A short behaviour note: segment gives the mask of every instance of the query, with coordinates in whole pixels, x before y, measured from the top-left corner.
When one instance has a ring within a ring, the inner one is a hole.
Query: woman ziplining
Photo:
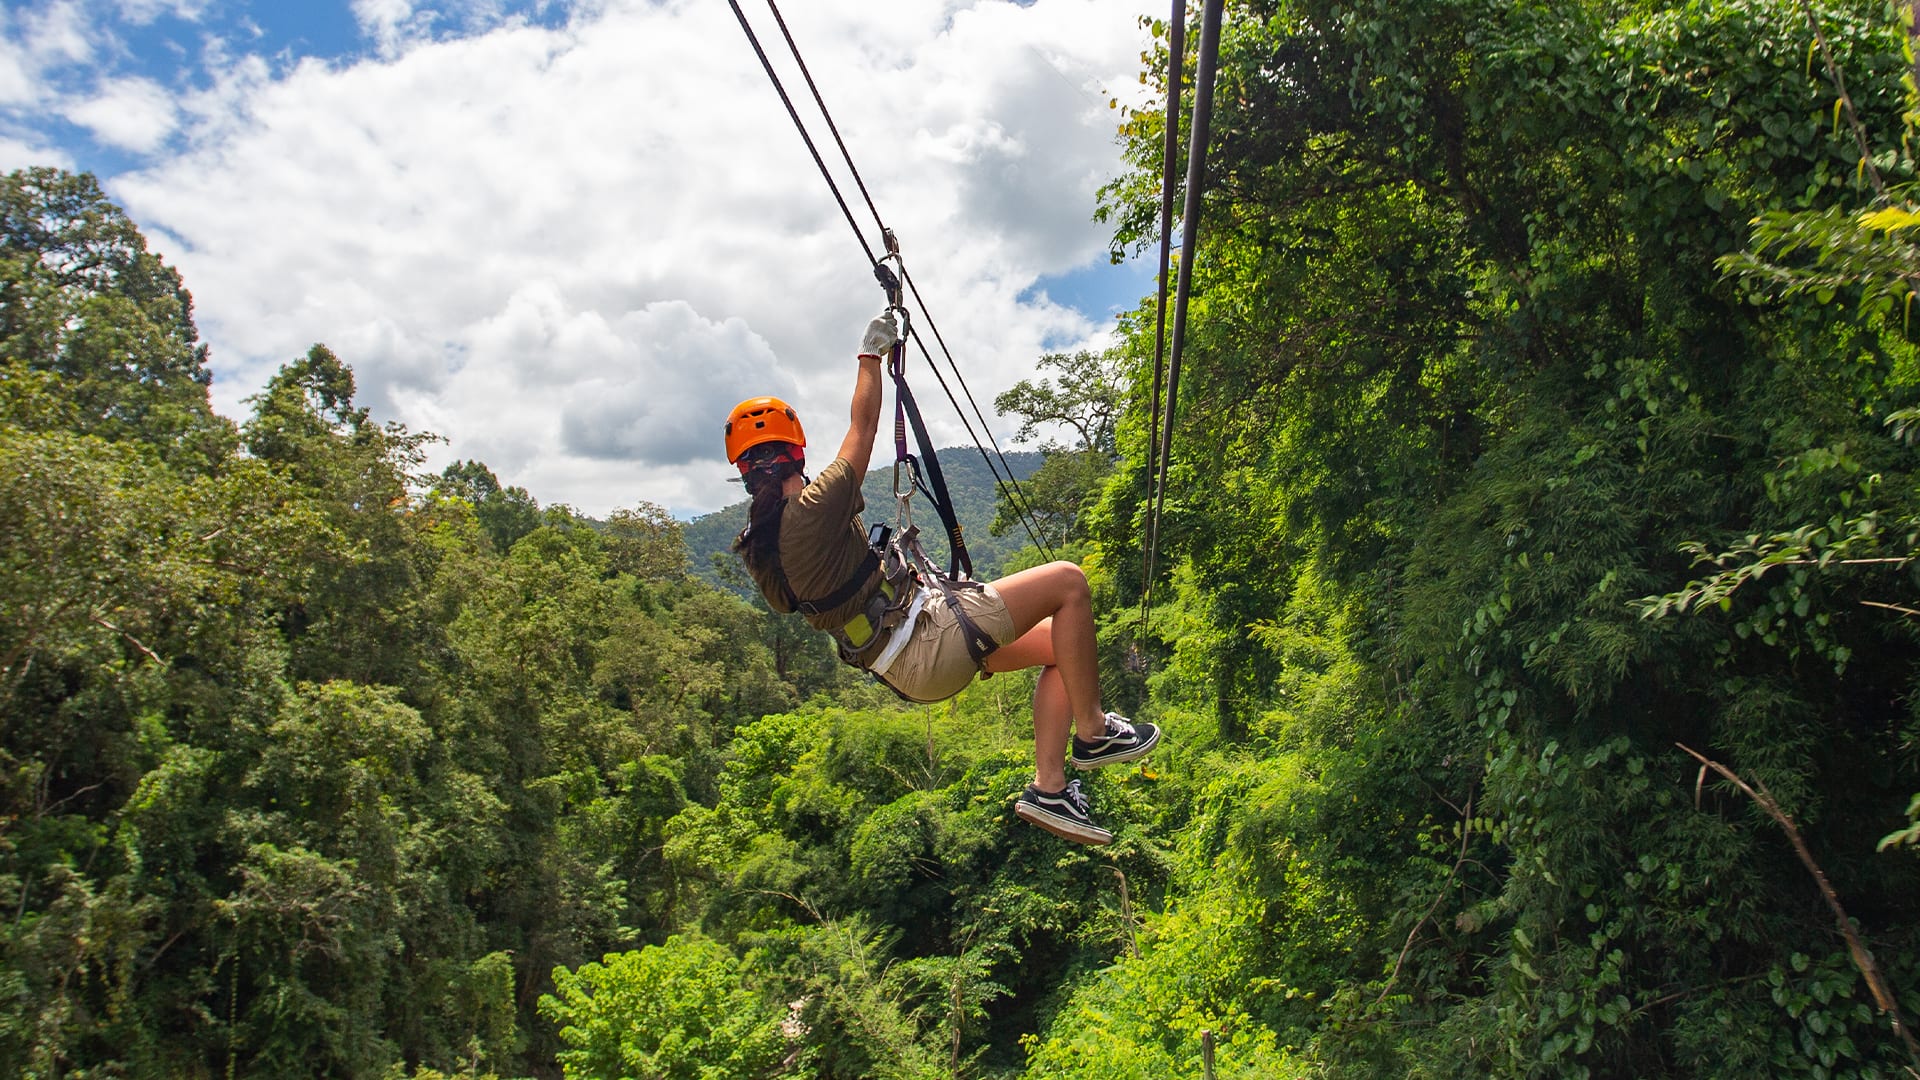
[[[871,536],[862,522],[862,483],[869,466],[882,408],[881,358],[905,349],[892,309],[871,321],[860,343],[849,427],[833,461],[811,481],[805,475],[805,435],[796,411],[776,397],[751,398],[734,407],[724,427],[728,460],[737,466],[751,496],[749,522],[734,545],[771,608],[780,613],[801,613],[810,625],[835,637],[842,660],[868,671],[908,700],[930,704],[954,696],[981,675],[1041,667],[1033,698],[1036,773],[1016,804],[1017,816],[1067,839],[1090,844],[1108,844],[1113,834],[1093,822],[1079,780],[1067,781],[1064,758],[1083,771],[1138,759],[1154,749],[1159,729],[1106,711],[1100,696],[1091,594],[1083,570],[1072,562],[1056,561],[986,583],[943,575],[920,555],[911,522],[898,539],[878,528]]]
[[[907,315],[900,281],[925,308],[903,262],[897,279],[885,267],[900,255],[773,0],[767,4],[885,241],[885,256],[876,256],[738,2],[728,3],[888,295],[889,308],[871,322],[861,344],[850,426],[835,460],[813,481],[805,477],[805,438],[796,411],[775,397],[750,398],[736,406],[726,424],[726,447],[752,495],[749,523],[734,545],[772,608],[798,614],[835,637],[843,660],[870,672],[910,701],[935,702],[956,695],[975,675],[1041,667],[1034,694],[1035,776],[1015,805],[1018,817],[1084,844],[1108,844],[1113,834],[1093,823],[1079,780],[1067,782],[1063,756],[1079,769],[1090,769],[1144,757],[1159,740],[1159,729],[1106,711],[1101,700],[1090,590],[1083,570],[1071,562],[1055,561],[988,583],[975,582],[931,445],[902,373],[906,338],[893,314]],[[1183,250],[1162,447],[1145,552],[1149,582],[1168,459],[1204,153],[1222,0],[1206,0]],[[901,500],[902,537],[864,532],[862,487],[879,422],[881,356],[888,356],[896,387],[896,496]],[[912,418],[933,483],[930,493],[954,548],[950,574],[937,570],[920,551],[908,506],[920,477],[905,442],[906,417]],[[1044,554],[1011,469],[1001,489]],[[965,381],[929,316],[928,324],[963,390]],[[1178,115],[1178,74],[1170,86],[1169,115]],[[901,490],[902,466],[914,466],[914,484]],[[1162,256],[1160,308],[1165,308],[1166,258]],[[974,437],[997,481],[1001,473]],[[1175,0],[1176,20],[1184,13],[1184,0]],[[1161,358],[1156,350],[1156,399]]]

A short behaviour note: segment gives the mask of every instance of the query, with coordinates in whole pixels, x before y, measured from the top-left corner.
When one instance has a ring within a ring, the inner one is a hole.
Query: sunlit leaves
[[[777,1065],[791,1041],[780,1026],[781,1016],[766,1000],[743,985],[739,963],[722,946],[701,936],[677,937],[640,951],[608,955],[604,961],[554,973],[555,993],[541,998],[541,1011],[559,1025],[566,1048],[558,1057],[568,1079],[630,1076],[677,1080],[709,1080],[760,1075]]]

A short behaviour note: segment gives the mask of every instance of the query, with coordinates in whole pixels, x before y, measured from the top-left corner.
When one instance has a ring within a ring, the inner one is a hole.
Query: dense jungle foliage
[[[1144,763],[1087,780],[1113,846],[1083,849],[1017,822],[1008,807],[1032,772],[1027,676],[984,680],[947,705],[909,708],[833,661],[823,638],[692,575],[683,528],[650,505],[590,523],[467,462],[421,476],[427,439],[356,407],[351,367],[321,346],[285,365],[238,424],[214,415],[189,293],[88,177],[29,169],[0,183],[0,890],[0,1072],[29,1077],[1198,1077],[1206,1032],[1217,1076],[1903,1076],[1920,1067],[1908,1023],[1920,1018],[1919,367],[1910,308],[1917,268],[1910,12],[1886,4],[1236,0],[1227,6],[1203,230],[1152,613],[1140,613],[1153,312],[1143,307],[1107,355],[1053,358],[997,403],[1015,417],[1069,421],[1031,483],[1058,551],[1087,565],[1097,590],[1109,704],[1165,725],[1169,742]],[[1129,172],[1099,207],[1121,254],[1156,240],[1162,118],[1125,115]],[[1164,80],[1165,27],[1142,78]]]

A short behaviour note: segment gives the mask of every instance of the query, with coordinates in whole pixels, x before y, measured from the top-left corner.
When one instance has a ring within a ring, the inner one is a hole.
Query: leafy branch
[[[1386,1001],[1395,984],[1412,949],[1419,931],[1430,921],[1442,902],[1451,892],[1452,885],[1463,866],[1470,862],[1467,853],[1472,834],[1473,816],[1473,797],[1470,792],[1462,815],[1460,852],[1436,896],[1428,908],[1410,930],[1387,981],[1375,1003],[1376,1007]]]
[[[1842,289],[1859,288],[1862,308],[1889,311],[1897,305],[1909,319],[1920,279],[1920,247],[1908,232],[1920,223],[1920,214],[1911,204],[1856,211],[1836,207],[1804,212],[1770,211],[1753,218],[1750,249],[1720,257],[1716,264],[1723,272],[1767,290],[1782,299],[1809,295],[1821,303],[1830,303]]]
[[[1775,568],[1794,567],[1827,570],[1837,567],[1885,566],[1899,569],[1914,562],[1916,554],[1889,556],[1849,556],[1848,551],[1878,544],[1881,533],[1875,513],[1833,525],[1808,525],[1763,537],[1754,533],[1727,551],[1711,552],[1703,542],[1684,543],[1680,550],[1694,554],[1693,566],[1709,565],[1720,568],[1717,573],[1691,582],[1676,592],[1639,599],[1633,605],[1643,619],[1658,619],[1675,612],[1682,614],[1712,606],[1729,611],[1735,594],[1745,585],[1758,581]],[[1863,600],[1862,605],[1913,613],[1899,605]],[[1795,613],[1805,616],[1809,602],[1803,595]]]
[[[1837,94],[1835,105],[1836,118],[1844,110],[1860,154],[1860,169],[1869,179],[1880,201],[1885,201],[1888,197],[1885,184],[1873,162],[1866,129],[1859,117],[1839,66],[1836,62],[1830,44],[1809,0],[1801,0],[1801,7],[1815,36],[1815,43],[1822,55],[1827,75]]]
[[[1837,207],[1799,212],[1771,211],[1754,218],[1750,249],[1717,259],[1721,272],[1771,290],[1781,298],[1810,294],[1822,304],[1831,302],[1841,289],[1860,287],[1862,308],[1890,311],[1897,303],[1908,321],[1920,281],[1920,249],[1906,233],[1920,222],[1920,211],[1905,197],[1912,185],[1891,191],[1873,160],[1870,141],[1828,39],[1809,1],[1802,0],[1802,6],[1835,93],[1835,125],[1844,112],[1859,155],[1859,171],[1874,190],[1873,208],[1856,212]],[[1910,108],[1906,118],[1911,132],[1914,99],[1919,92],[1910,73],[1906,79]],[[1811,267],[1797,261],[1810,255]],[[1911,37],[1906,46],[1911,62]]]
[[[1920,1066],[1920,1047],[1905,1022],[1892,991],[1879,970],[1870,951],[1858,933],[1824,872],[1814,859],[1795,823],[1781,808],[1762,782],[1756,778],[1751,785],[1730,769],[1683,744],[1675,743],[1680,749],[1701,763],[1703,771],[1711,769],[1738,788],[1781,826],[1800,860],[1812,877],[1835,917],[1837,926],[1847,943],[1852,960],[1866,981],[1879,1009],[1890,1016],[1894,1030],[1906,1047],[1916,1066]]]
[[[1876,846],[1876,851],[1885,851],[1892,847],[1905,846],[1920,846],[1920,794],[1915,794],[1906,812],[1909,819],[1908,827],[1893,832],[1882,838]]]

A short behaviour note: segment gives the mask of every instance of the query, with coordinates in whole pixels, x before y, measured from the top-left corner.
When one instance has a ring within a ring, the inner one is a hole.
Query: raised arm
[[[850,425],[837,455],[851,465],[856,485],[863,479],[868,469],[877,432],[882,402],[881,359],[898,339],[898,328],[890,311],[870,322],[863,339],[858,360],[858,372],[851,405]]]

